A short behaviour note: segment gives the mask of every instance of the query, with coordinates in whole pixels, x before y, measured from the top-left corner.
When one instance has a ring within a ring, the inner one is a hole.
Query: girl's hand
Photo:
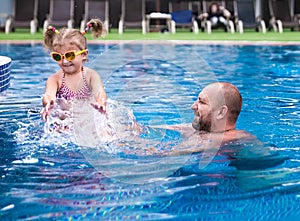
[[[98,103],[97,102],[95,103],[91,103],[92,108],[93,107],[101,113],[104,114],[106,114],[106,106]]]
[[[41,111],[40,113],[43,120],[46,121],[47,121],[49,116],[50,116],[51,112],[52,108],[53,110],[54,105],[54,101],[52,99],[51,101],[47,103]]]

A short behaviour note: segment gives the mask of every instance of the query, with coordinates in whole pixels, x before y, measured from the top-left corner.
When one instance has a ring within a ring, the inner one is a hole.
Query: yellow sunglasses
[[[59,62],[65,58],[66,60],[71,61],[75,59],[76,57],[77,56],[88,51],[89,50],[85,49],[77,52],[75,50],[69,51],[65,52],[67,53],[61,54],[57,52],[51,52],[50,54],[53,60],[57,62]]]

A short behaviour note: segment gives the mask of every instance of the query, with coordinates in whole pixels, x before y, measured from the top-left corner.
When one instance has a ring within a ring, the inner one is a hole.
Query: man
[[[247,139],[254,138],[252,135],[242,130],[236,130],[236,123],[242,107],[242,98],[238,89],[232,84],[224,82],[218,82],[207,85],[199,94],[198,98],[191,107],[194,112],[194,119],[191,126],[187,125],[168,126],[167,129],[179,130],[184,136],[189,138],[174,152],[182,154],[182,153],[199,152],[209,149],[217,149],[226,143],[243,138]]]
[[[199,94],[197,99],[191,107],[194,112],[194,119],[191,126],[180,126],[168,127],[172,129],[180,130],[182,134],[186,137],[183,142],[165,155],[176,155],[189,154],[201,152],[197,157],[199,168],[202,169],[209,165],[212,162],[220,165],[225,162],[236,168],[236,177],[239,187],[244,190],[249,191],[273,187],[283,176],[270,176],[268,171],[262,175],[263,171],[271,167],[277,166],[281,164],[290,157],[286,155],[282,155],[270,145],[259,141],[252,135],[245,131],[236,129],[236,123],[242,107],[242,98],[240,92],[234,85],[224,82],[208,84]],[[218,159],[214,160],[215,156],[224,156]],[[205,174],[205,177],[209,177],[209,174]],[[218,176],[222,176],[221,172]]]

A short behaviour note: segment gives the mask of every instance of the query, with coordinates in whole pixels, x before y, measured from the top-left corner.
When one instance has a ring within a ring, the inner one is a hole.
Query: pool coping
[[[229,40],[225,41],[219,40],[88,40],[88,44],[156,44],[169,43],[176,44],[197,45],[272,45],[276,46],[293,45],[300,45],[300,41],[285,41],[287,42],[279,41],[239,41]],[[43,44],[42,40],[0,40],[0,44]]]

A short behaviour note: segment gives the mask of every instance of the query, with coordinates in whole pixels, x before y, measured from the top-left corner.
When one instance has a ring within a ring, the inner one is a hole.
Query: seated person
[[[224,28],[225,31],[227,31],[228,23],[228,19],[229,19],[231,15],[229,11],[222,6],[221,6],[217,3],[212,3],[209,8],[208,12],[200,15],[199,18],[201,20],[205,19],[210,20],[212,27],[213,28],[217,28],[221,27]]]

